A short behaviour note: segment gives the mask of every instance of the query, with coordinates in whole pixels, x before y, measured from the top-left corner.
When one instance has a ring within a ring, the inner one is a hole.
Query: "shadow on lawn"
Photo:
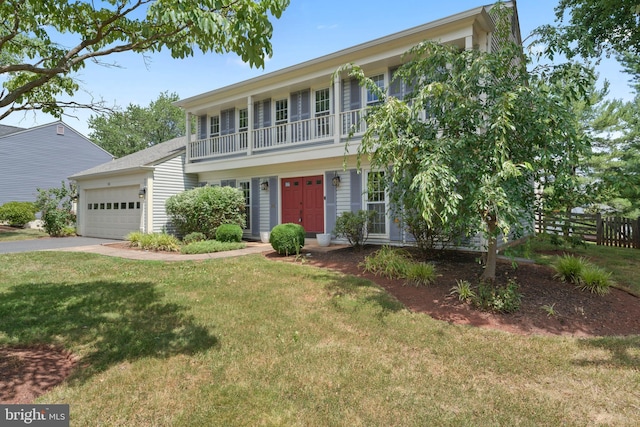
[[[219,340],[206,329],[196,324],[193,317],[185,312],[185,307],[172,303],[162,302],[163,296],[151,283],[118,283],[100,281],[72,285],[66,284],[22,284],[11,287],[0,298],[0,332],[6,336],[9,343],[19,345],[50,344],[61,345],[68,349],[78,349],[83,355],[79,362],[81,367],[73,378],[82,381],[114,364],[146,357],[164,358],[179,354],[192,354],[217,346]]]

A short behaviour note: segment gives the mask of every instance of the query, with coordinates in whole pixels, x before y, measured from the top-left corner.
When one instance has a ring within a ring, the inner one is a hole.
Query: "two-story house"
[[[390,85],[394,71],[402,64],[403,53],[424,40],[434,40],[464,49],[492,50],[496,45],[493,35],[495,26],[490,5],[479,7],[251,79],[180,100],[176,104],[184,109],[189,124],[195,116],[196,129],[187,129],[182,172],[198,185],[228,185],[241,189],[245,196],[248,218],[245,235],[253,238],[281,223],[293,222],[301,224],[309,234],[331,232],[339,215],[344,211],[375,210],[377,214],[370,241],[401,243],[412,239],[389,213],[389,197],[376,182],[384,171],[371,170],[365,162],[358,171],[355,155],[365,124],[360,120],[369,105],[379,102],[376,96],[345,75],[334,75],[338,68],[349,63],[356,64],[381,87],[398,97],[403,96],[403,85]],[[168,225],[158,223],[155,218],[167,219],[161,212],[154,212],[156,191],[162,191],[153,181],[153,173],[149,172],[130,185],[146,192],[144,201],[148,206],[140,222],[142,231],[156,231]],[[83,176],[74,176],[81,190],[91,191],[103,186],[107,176],[83,184]],[[515,2],[508,2],[513,11],[512,36],[519,41],[520,35]],[[92,200],[91,210],[81,204],[80,218],[96,214]],[[91,229],[81,228],[81,234],[92,235]]]

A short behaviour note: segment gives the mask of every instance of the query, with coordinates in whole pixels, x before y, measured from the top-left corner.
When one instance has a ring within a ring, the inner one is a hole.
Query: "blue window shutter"
[[[325,187],[325,196],[326,194],[325,203],[326,213],[325,220],[326,226],[325,233],[333,233],[336,224],[337,214],[337,189],[333,186],[332,181],[333,177],[336,172],[326,172],[324,181]]]
[[[254,102],[253,113],[253,128],[258,130],[261,126],[260,119],[260,108],[261,102]]]
[[[269,207],[270,229],[278,225],[278,180],[277,176],[273,176],[268,178],[269,186]]]
[[[390,220],[389,223],[389,237],[390,241],[394,241],[397,242],[402,241],[402,224],[400,218],[399,212],[396,213],[395,209],[395,205],[391,204],[389,210],[387,214]],[[394,221],[397,217],[398,221]]]
[[[309,119],[311,117],[310,112],[311,108],[310,103],[310,89],[308,89],[301,92],[300,91],[301,100],[301,104],[300,119],[303,120]]]
[[[361,108],[361,88],[359,84],[357,79],[351,79],[349,85],[350,83],[350,110],[357,110]]]
[[[299,105],[298,101],[300,92],[295,92],[290,95],[290,122],[295,122],[300,120],[300,116]]]
[[[235,131],[235,109],[229,109],[221,112],[220,134],[223,135],[233,134]]]
[[[271,101],[272,100],[268,99],[264,101],[263,102],[263,127],[270,127],[271,125]]]
[[[260,188],[260,178],[252,178],[250,185],[251,209],[251,222],[250,226],[252,235],[259,235],[259,231],[271,231],[269,230],[260,230]]]
[[[404,95],[402,89],[403,86],[402,81],[399,77],[394,79],[396,71],[398,70],[398,67],[389,70],[391,82],[389,89],[389,95],[395,97],[402,100]]]
[[[362,196],[363,192],[362,187],[362,177],[355,168],[350,171],[350,186],[351,184],[350,193],[350,200],[351,212],[356,212],[362,209]]]
[[[208,116],[204,115],[199,117],[200,126],[199,127],[199,128],[200,133],[198,138],[203,139],[207,137],[207,117]]]

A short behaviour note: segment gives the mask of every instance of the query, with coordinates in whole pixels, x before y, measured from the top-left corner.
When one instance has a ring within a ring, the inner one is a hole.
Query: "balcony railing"
[[[305,120],[280,124],[269,127],[256,129],[251,132],[251,148],[249,144],[249,132],[245,130],[237,133],[212,137],[191,141],[189,145],[189,154],[190,160],[198,160],[252,152],[262,152],[289,147],[302,146],[322,141],[331,141],[335,135],[335,115],[327,115]],[[355,110],[340,113],[340,137],[346,137],[361,134],[365,129],[365,124],[362,118],[365,110]]]

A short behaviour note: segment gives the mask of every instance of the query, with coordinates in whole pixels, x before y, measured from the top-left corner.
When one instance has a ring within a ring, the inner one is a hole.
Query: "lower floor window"
[[[245,203],[245,214],[246,220],[244,229],[251,229],[251,212],[250,199],[251,201],[250,194],[250,181],[241,181],[239,184],[243,194]]]
[[[384,176],[384,172],[379,171],[375,172],[372,171],[367,173],[366,210],[375,212],[372,223],[369,224],[369,232],[372,234],[386,234],[386,195],[383,182]]]

